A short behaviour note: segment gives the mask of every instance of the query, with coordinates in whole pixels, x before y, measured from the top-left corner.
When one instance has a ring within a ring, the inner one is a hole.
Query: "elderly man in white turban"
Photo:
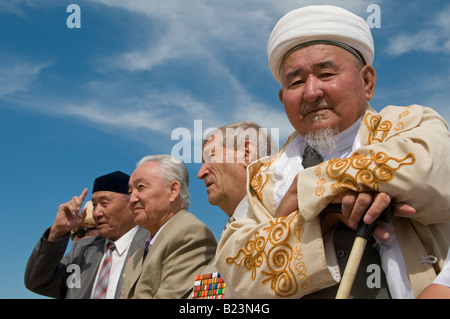
[[[217,251],[216,266],[227,283],[228,296],[236,298],[298,298],[302,297],[333,298],[345,265],[341,260],[346,260],[354,237],[349,236],[361,220],[368,224],[373,223],[390,201],[405,204],[402,216],[394,216],[389,224],[385,223],[378,230],[377,244],[367,245],[350,298],[413,298],[432,282],[444,264],[450,241],[450,188],[445,186],[450,172],[450,136],[446,122],[432,109],[417,105],[405,107],[389,106],[376,113],[368,103],[374,93],[376,74],[372,64],[374,57],[374,45],[370,30],[365,21],[347,10],[332,6],[310,6],[288,12],[274,27],[268,43],[269,65],[274,76],[281,85],[279,98],[295,131],[275,156],[257,161],[248,167],[248,189],[249,207],[248,218],[235,221],[223,232]],[[342,214],[320,215],[321,211],[331,202],[342,202]],[[382,271],[377,271],[376,265],[382,266]]]

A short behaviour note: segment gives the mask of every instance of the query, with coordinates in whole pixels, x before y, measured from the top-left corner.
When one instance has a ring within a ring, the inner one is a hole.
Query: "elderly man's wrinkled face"
[[[93,209],[93,217],[96,223],[99,235],[114,241],[118,239],[135,225],[134,222],[129,213],[128,206],[129,195],[107,191],[98,191],[93,193],[92,197]]]
[[[210,204],[219,206],[227,215],[231,216],[237,203],[233,202],[237,197],[240,201],[246,192],[246,166],[241,161],[243,154],[243,149],[237,151],[231,150],[223,146],[222,141],[217,140],[213,137],[204,145],[203,154],[203,163],[197,175],[198,179],[203,179],[207,188],[208,200]],[[230,205],[234,205],[231,210],[228,209]]]
[[[179,192],[173,192],[172,186],[175,181],[167,184],[162,178],[160,164],[154,161],[152,162],[146,162],[137,167],[130,177],[129,186],[129,191],[130,197],[129,201],[130,210],[136,224],[144,228],[148,229],[153,236],[174,214],[171,210],[171,204],[178,196]]]
[[[353,124],[357,119],[363,115],[366,107],[366,102],[372,98],[376,79],[375,70],[370,66],[365,66],[351,53],[344,49],[334,45],[326,44],[314,44],[297,49],[287,56],[282,66],[282,88],[279,93],[279,97],[285,108],[286,113],[291,123],[298,132],[303,136],[323,128],[332,128],[342,132]]]

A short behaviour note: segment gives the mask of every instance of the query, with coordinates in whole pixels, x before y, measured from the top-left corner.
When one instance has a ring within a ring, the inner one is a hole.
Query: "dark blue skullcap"
[[[118,171],[99,177],[95,179],[93,188],[92,192],[94,193],[100,191],[109,191],[119,193],[128,194],[129,188],[129,180],[130,176],[120,171]]]

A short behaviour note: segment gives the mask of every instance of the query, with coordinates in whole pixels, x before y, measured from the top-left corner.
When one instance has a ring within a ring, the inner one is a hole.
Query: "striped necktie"
[[[115,247],[114,242],[109,242],[108,246],[103,263],[100,270],[94,292],[93,299],[105,299],[106,294],[108,286],[109,276],[111,268],[112,262],[112,254]]]

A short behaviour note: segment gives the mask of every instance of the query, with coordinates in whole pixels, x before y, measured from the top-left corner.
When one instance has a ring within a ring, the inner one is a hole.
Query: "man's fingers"
[[[374,228],[372,235],[377,238],[382,240],[386,240],[389,239],[390,235],[389,231],[382,227],[379,222],[379,224]]]
[[[58,212],[71,213],[70,204],[69,206],[70,202],[67,203],[61,204],[58,209]]]
[[[389,206],[391,202],[391,198],[387,193],[365,192],[358,193],[353,191],[348,191],[334,197],[331,203],[337,203],[341,202],[341,210],[343,218],[343,222],[349,227],[356,230],[361,219],[367,224],[370,224],[376,221],[380,216]],[[417,211],[412,207],[403,203],[394,203],[394,212],[396,216],[405,217],[412,217]],[[377,237],[382,238],[386,236],[380,227],[376,227],[381,231],[377,231]]]
[[[403,217],[409,217],[413,216],[416,212],[416,209],[415,209],[407,204],[401,203],[394,203],[394,213],[396,216]]]
[[[80,203],[80,208],[81,206],[81,205],[86,197],[88,193],[88,189],[86,187],[82,192],[79,197]]]
[[[366,224],[370,224],[374,222],[388,207],[391,201],[391,197],[387,194],[385,193],[377,193],[374,198],[373,202],[367,210],[367,211],[364,217],[364,221]]]
[[[79,220],[80,225],[83,224],[87,214],[87,207],[85,206],[82,210],[80,215]]]
[[[86,196],[87,196],[88,190],[86,187],[79,196],[75,196],[72,200],[73,209],[72,212],[74,215],[76,212],[77,216],[81,208],[81,206]]]
[[[70,201],[59,206],[59,209],[72,216],[78,215],[79,212],[81,208],[81,206],[86,196],[87,196],[88,190],[86,187],[79,196],[74,196],[71,201]]]
[[[372,202],[372,194],[370,193],[359,193],[353,206],[349,219],[349,224],[351,228],[356,229],[361,219],[368,210]]]
[[[346,218],[344,219],[349,220],[350,217],[357,198],[358,197],[358,193],[352,191],[348,191],[341,197],[341,201],[342,205],[341,207],[342,215]]]

